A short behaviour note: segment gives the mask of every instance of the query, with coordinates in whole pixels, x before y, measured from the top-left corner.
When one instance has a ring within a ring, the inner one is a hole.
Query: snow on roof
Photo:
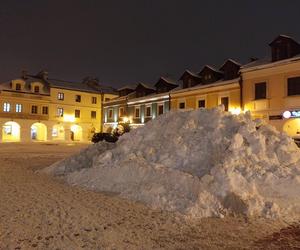
[[[208,68],[215,72],[223,74],[223,72],[214,67],[209,65],[205,65],[202,69],[198,74],[199,74],[206,68]]]
[[[164,76],[160,77],[159,81],[161,79],[169,84],[177,86],[179,85],[178,82],[177,82],[174,80],[168,77],[162,77]]]
[[[242,64],[230,58],[228,59],[221,65],[220,69],[222,69],[227,62],[229,61],[239,66],[242,66]]]
[[[197,78],[201,78],[202,77],[197,74],[187,69],[186,69],[183,74],[180,78],[180,81],[184,75],[185,74],[187,73],[188,74],[192,76]]]
[[[137,84],[129,84],[131,85],[126,85],[117,89],[117,91],[120,91],[126,89],[135,90],[135,89],[137,86]]]
[[[278,39],[280,38],[284,38],[289,39],[293,41],[298,44],[300,44],[292,37],[287,35],[281,34],[279,35],[270,43],[268,44],[270,45]]]
[[[144,87],[145,88],[149,89],[156,90],[154,87],[150,86],[147,84],[140,82],[137,84],[140,85]]]

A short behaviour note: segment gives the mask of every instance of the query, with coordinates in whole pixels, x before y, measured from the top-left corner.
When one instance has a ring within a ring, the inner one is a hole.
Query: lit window
[[[92,104],[97,104],[97,97],[92,97]]]
[[[34,92],[37,93],[39,93],[39,86],[35,86],[34,88]]]
[[[138,118],[140,117],[140,108],[139,107],[135,107],[135,117]]]
[[[33,114],[37,114],[38,112],[38,107],[35,105],[33,105],[31,109],[31,113]]]
[[[80,118],[80,110],[75,110],[75,118]]]
[[[22,104],[16,104],[15,109],[15,110],[17,113],[21,113],[22,111]]]
[[[146,117],[151,117],[152,115],[152,111],[151,106],[147,106],[146,109]]]
[[[63,108],[58,108],[57,110],[57,114],[59,117],[63,117],[64,113],[64,112]]]
[[[6,112],[10,112],[10,103],[5,102],[3,105],[3,111]]]
[[[57,99],[60,100],[64,100],[64,93],[60,93],[62,92],[58,93]]]
[[[76,103],[77,102],[81,102],[81,95],[76,95],[75,98]]]
[[[185,102],[180,102],[179,105],[179,109],[185,109]]]
[[[42,113],[43,115],[47,115],[48,113],[48,107],[46,106],[45,105],[42,109]]]
[[[108,114],[108,118],[111,118],[109,119],[113,118],[113,110],[111,109],[109,109]]]
[[[96,111],[91,111],[91,118],[94,119],[95,119],[97,115],[95,114],[97,114]]]
[[[121,107],[119,109],[119,117],[123,117],[124,115],[124,109],[125,108]]]
[[[21,90],[21,85],[22,84],[18,83],[16,85],[16,90],[19,91]]]

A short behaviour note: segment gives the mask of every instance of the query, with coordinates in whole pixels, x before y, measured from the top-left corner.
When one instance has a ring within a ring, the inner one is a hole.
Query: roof
[[[242,66],[242,64],[230,58],[228,59],[221,65],[220,70],[222,70],[222,69],[225,65],[227,62],[231,62],[236,65],[241,66]]]
[[[282,34],[281,34],[277,36],[273,41],[268,44],[271,45],[276,41],[281,38],[288,39],[298,44],[299,44],[293,37]]]
[[[223,74],[223,72],[219,70],[214,67],[209,65],[205,65],[202,69],[198,74],[201,74],[204,69],[207,68],[213,71],[218,73]]]
[[[130,85],[126,85],[117,89],[117,91],[120,91],[126,89],[135,90],[135,89],[137,86],[137,84],[132,84]]]
[[[181,81],[182,79],[185,74],[188,74],[196,78],[200,78],[202,77],[197,74],[191,71],[186,69],[180,78]]]
[[[144,87],[145,88],[153,90],[157,90],[155,88],[144,83],[140,82],[136,85],[139,86],[140,85]]]
[[[160,77],[156,84],[155,83],[155,87],[159,81],[162,80],[169,84],[176,86],[180,85],[174,80],[168,77]]]

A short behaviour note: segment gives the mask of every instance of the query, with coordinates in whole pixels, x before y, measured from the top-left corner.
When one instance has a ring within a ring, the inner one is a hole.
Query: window
[[[33,114],[37,114],[38,112],[38,107],[35,105],[34,104],[31,108],[31,113]]]
[[[96,119],[97,113],[96,111],[91,111],[91,117],[92,119]]]
[[[57,114],[59,117],[63,117],[64,113],[64,112],[63,108],[58,108],[57,110]]]
[[[81,102],[81,95],[76,95],[75,98],[76,103],[77,102]]]
[[[3,105],[3,111],[6,112],[10,112],[10,103],[5,102]]]
[[[15,109],[16,113],[21,113],[22,111],[22,104],[16,104]]]
[[[75,118],[80,118],[80,110],[75,110]]]
[[[296,95],[300,95],[300,77],[294,77],[292,78],[288,78],[288,87],[287,85],[288,92],[288,96]]]
[[[135,112],[134,113],[136,118],[139,118],[140,116],[140,108],[139,107],[135,107]]]
[[[228,111],[229,107],[229,97],[221,97],[221,104],[225,105],[224,106],[224,110],[227,111]]]
[[[35,86],[34,89],[34,93],[39,93],[39,86]]]
[[[97,104],[97,97],[92,97],[92,104]]]
[[[264,99],[266,99],[266,82],[263,82],[259,83],[255,83],[255,100]]]
[[[146,106],[146,117],[151,117],[152,115],[152,110],[151,106]]]
[[[64,93],[60,93],[62,92],[58,93],[57,99],[60,100],[64,100]]]
[[[159,104],[158,107],[158,115],[160,115],[164,113],[164,108],[163,104]]]
[[[198,108],[205,108],[205,100],[203,99],[199,100],[198,101]]]
[[[108,112],[108,118],[112,119],[113,117],[113,109],[109,109]]]
[[[19,91],[21,90],[21,85],[22,84],[18,83],[16,85],[16,90]]]
[[[48,113],[48,107],[47,106],[43,106],[42,109],[42,113],[43,115],[47,115]]]
[[[123,117],[124,115],[124,107],[120,107],[119,110],[119,117]]]
[[[185,102],[180,102],[179,105],[179,109],[185,109]]]

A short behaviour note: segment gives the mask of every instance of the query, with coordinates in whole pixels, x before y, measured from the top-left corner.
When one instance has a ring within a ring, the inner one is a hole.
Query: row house
[[[162,114],[168,112],[170,108],[169,92],[178,87],[178,83],[166,77],[160,77],[156,84],[153,87],[143,83],[139,83],[132,86],[125,86],[119,89],[118,90],[120,96],[104,103],[104,123],[103,127],[105,132],[111,131],[114,128],[123,123],[129,123],[132,128],[140,126]]]
[[[73,82],[49,78],[47,72],[43,71],[35,75],[30,75],[23,72],[22,77],[0,84],[0,126],[1,130],[0,137],[0,142],[10,142],[51,141],[58,141],[62,142],[79,141],[86,142],[90,140],[93,134],[101,130],[102,103],[104,98],[111,98],[115,96],[112,91],[101,87],[95,79],[86,79],[82,82]]]

